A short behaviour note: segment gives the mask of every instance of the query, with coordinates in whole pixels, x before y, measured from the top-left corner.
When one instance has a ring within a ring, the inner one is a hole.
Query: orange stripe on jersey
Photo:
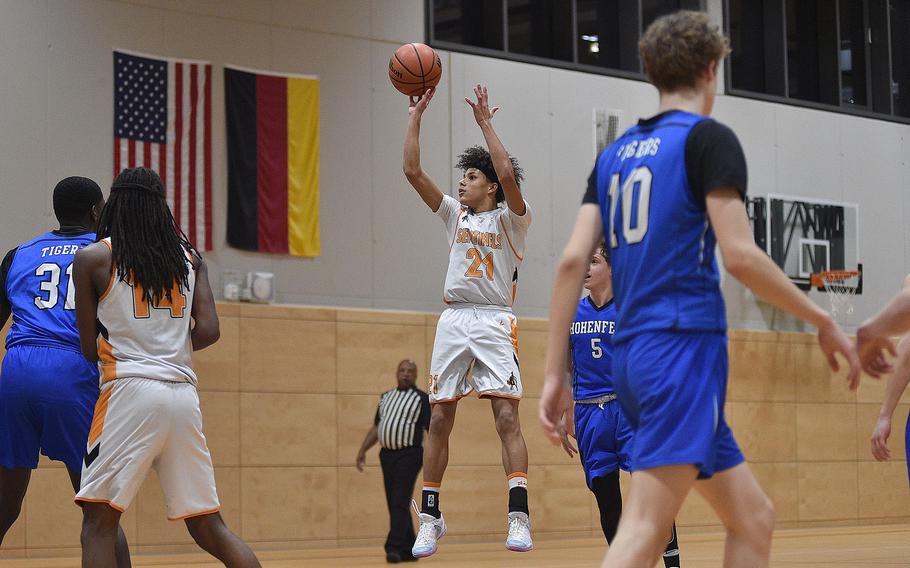
[[[518,345],[518,328],[516,319],[510,317],[510,338],[515,352],[517,355],[519,350]]]
[[[456,240],[461,219],[461,213],[462,213],[464,209],[462,207],[462,209],[459,213],[456,221],[456,225],[454,229],[453,236],[452,240],[450,244],[450,253],[454,245],[455,240]]]
[[[98,342],[98,353],[102,363],[102,384],[103,384],[118,377],[116,368],[117,362],[116,358],[113,354],[113,350],[112,346],[107,340],[102,337],[99,337]]]
[[[500,224],[505,234],[510,247],[513,253],[519,261],[523,261],[523,257],[517,253],[512,242],[509,234],[504,223],[500,217]]]
[[[111,271],[108,283],[104,293],[100,296],[98,300],[99,302],[105,299],[108,295],[112,289],[115,281],[116,273],[115,267],[112,258],[111,265]],[[109,248],[112,254],[112,245],[106,240],[102,240],[102,242]]]
[[[96,442],[102,433],[111,395],[113,386],[104,390],[99,397],[96,403],[93,418],[90,429],[88,440],[88,445],[91,446]]]

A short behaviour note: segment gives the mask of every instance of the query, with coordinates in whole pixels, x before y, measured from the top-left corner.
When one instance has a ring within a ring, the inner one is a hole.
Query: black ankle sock
[[[422,498],[421,513],[428,514],[438,519],[441,515],[439,508],[439,493],[435,491],[422,490]]]
[[[529,514],[527,489],[523,487],[515,487],[509,490],[509,512],[522,512],[526,514]]]
[[[679,553],[677,532],[675,522],[672,527],[671,538],[662,556],[665,568],[676,568],[680,567],[680,557]]]

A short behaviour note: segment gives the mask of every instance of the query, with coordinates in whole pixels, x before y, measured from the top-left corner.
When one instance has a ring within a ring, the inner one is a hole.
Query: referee
[[[381,446],[380,457],[390,518],[390,529],[385,543],[386,559],[389,563],[416,561],[411,552],[415,537],[409,507],[417,475],[422,467],[423,455],[422,443],[424,431],[430,427],[430,407],[427,393],[415,388],[417,368],[413,361],[406,359],[397,364],[397,387],[386,392],[381,395],[373,426],[366,435],[357,456],[356,467],[362,473],[367,451],[378,442]]]

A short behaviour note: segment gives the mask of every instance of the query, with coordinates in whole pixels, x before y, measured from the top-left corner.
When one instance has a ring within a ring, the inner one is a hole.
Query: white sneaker
[[[522,512],[510,512],[508,516],[508,535],[505,546],[509,550],[519,552],[526,552],[532,550],[533,546],[530,531],[530,520],[527,514]]]
[[[437,551],[437,542],[447,533],[447,527],[442,515],[437,519],[431,515],[420,513],[415,501],[412,500],[412,506],[418,516],[419,522],[419,530],[412,548],[412,555],[417,558],[422,558],[430,556]]]

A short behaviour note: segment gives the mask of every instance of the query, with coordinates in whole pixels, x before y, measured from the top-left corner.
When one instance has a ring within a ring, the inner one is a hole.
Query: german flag
[[[278,75],[225,67],[224,74],[228,163],[228,212],[227,241],[231,247],[253,251],[301,256],[318,256],[320,252],[319,219],[319,85],[317,77]]]

